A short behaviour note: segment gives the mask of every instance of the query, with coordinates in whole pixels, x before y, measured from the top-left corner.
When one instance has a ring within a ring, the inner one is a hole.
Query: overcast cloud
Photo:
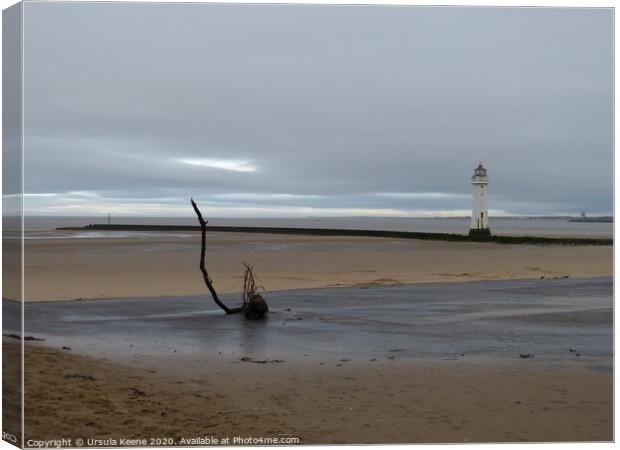
[[[584,210],[592,214],[612,213],[612,9],[443,8],[435,7],[69,3],[26,3],[24,16],[26,213],[76,215],[111,213],[125,215],[192,215],[187,198],[194,195],[211,216],[469,215],[472,189],[469,180],[477,161],[484,161],[491,178],[490,208],[494,214],[574,214]]]

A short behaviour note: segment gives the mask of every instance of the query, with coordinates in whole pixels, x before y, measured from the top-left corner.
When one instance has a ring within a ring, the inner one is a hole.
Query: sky
[[[612,9],[494,8],[371,6],[68,3],[25,3],[24,18],[24,119],[25,213],[43,215],[192,216],[189,198],[194,197],[209,217],[408,216],[461,216],[471,214],[473,169],[481,160],[489,170],[491,215],[611,214],[613,209],[612,46],[613,22]]]

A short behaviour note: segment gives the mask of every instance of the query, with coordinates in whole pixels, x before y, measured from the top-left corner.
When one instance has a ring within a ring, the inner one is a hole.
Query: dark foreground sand
[[[608,441],[612,439],[612,374],[575,366],[549,368],[526,361],[503,364],[471,364],[458,361],[446,361],[432,365],[401,363],[398,359],[358,364],[351,362],[309,367],[302,364],[237,362],[213,365],[206,376],[194,379],[180,368],[180,376],[161,375],[158,371],[119,365],[46,347],[38,343],[27,343],[26,366],[26,440],[73,438],[85,438],[116,439],[118,444],[122,438],[172,438],[176,445],[183,444],[182,438],[213,437],[297,437],[302,444],[323,443],[487,442],[496,441]],[[16,356],[17,344],[4,342],[5,354]]]

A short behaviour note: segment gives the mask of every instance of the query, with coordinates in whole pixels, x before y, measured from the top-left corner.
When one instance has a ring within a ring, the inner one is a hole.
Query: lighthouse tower
[[[473,205],[471,225],[469,234],[477,236],[489,236],[490,234],[487,201],[488,195],[487,188],[489,181],[486,168],[480,163],[474,171],[474,175],[471,177],[473,188]]]

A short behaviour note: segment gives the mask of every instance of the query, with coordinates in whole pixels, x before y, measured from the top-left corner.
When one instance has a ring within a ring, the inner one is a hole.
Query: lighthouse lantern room
[[[490,235],[487,201],[488,196],[487,187],[489,183],[486,169],[481,162],[474,170],[474,174],[471,179],[473,187],[473,204],[472,217],[470,231],[470,235],[486,236]]]

